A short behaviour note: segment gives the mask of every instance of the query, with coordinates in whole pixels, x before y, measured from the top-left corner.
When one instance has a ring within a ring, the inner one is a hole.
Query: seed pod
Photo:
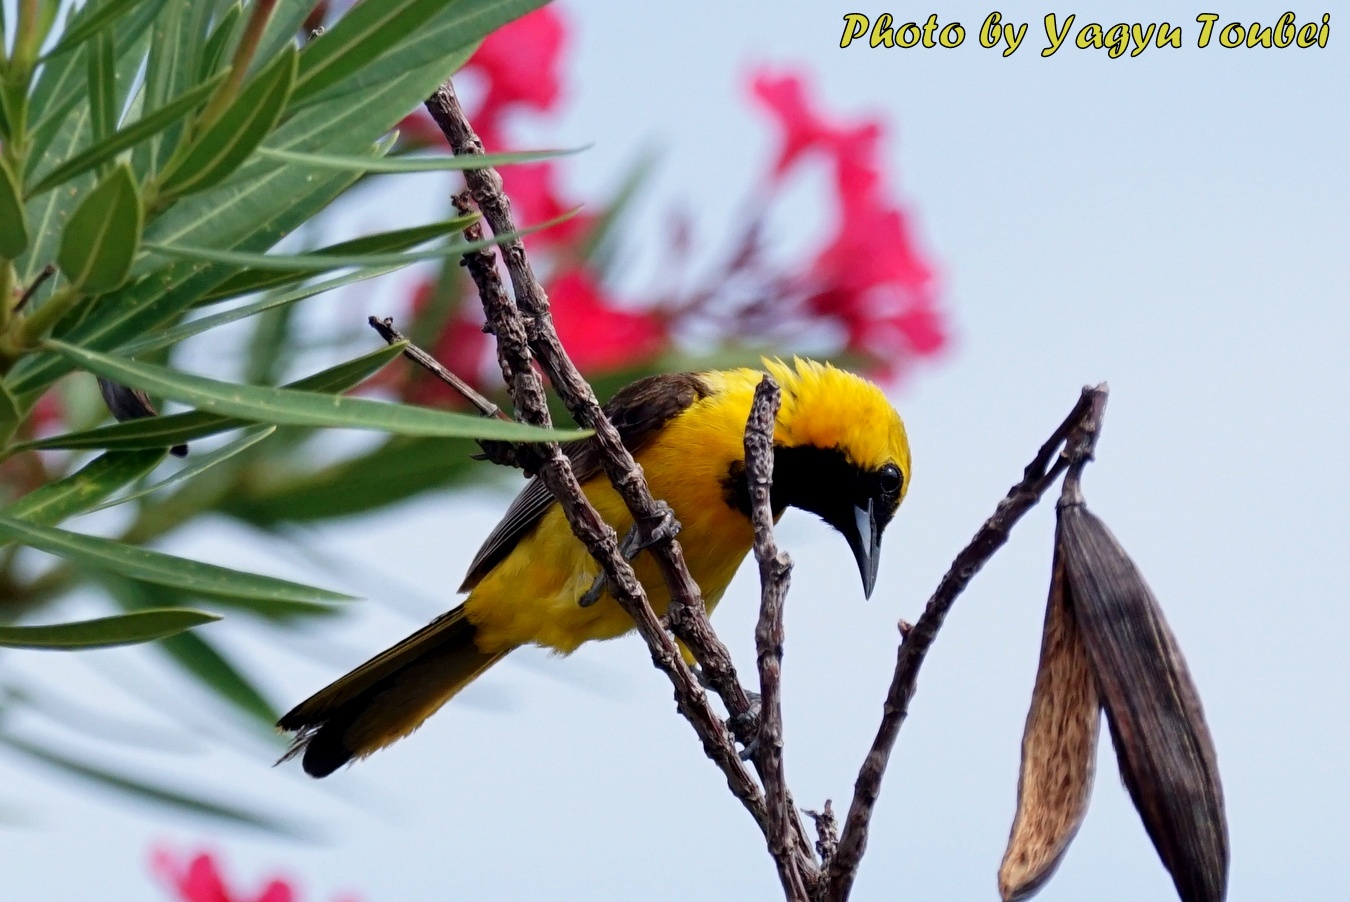
[[[1126,787],[1165,866],[1171,874],[1182,902],[1222,902],[1226,895],[1229,854],[1226,822],[1215,752],[1197,692],[1180,651],[1154,597],[1137,568],[1101,520],[1079,503],[1060,507],[1056,550],[1063,560],[1069,598],[1105,712]]]
[[[157,412],[146,393],[137,389],[133,389],[102,377],[98,377],[99,388],[106,406],[115,419],[119,422],[157,416]],[[170,452],[174,455],[180,457],[186,456],[188,449],[187,445],[181,444],[171,447]]]
[[[1064,562],[1057,546],[1043,632],[1040,662],[1023,738],[1017,810],[999,874],[999,891],[1004,902],[1027,899],[1036,894],[1054,873],[1086,814],[1092,786],[1100,718],[1096,686],[1066,592]]]

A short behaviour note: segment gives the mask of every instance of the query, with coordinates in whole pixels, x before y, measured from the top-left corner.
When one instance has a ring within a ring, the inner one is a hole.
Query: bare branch
[[[1060,472],[1069,467],[1079,471],[1092,454],[1108,391],[1104,383],[1095,387],[1085,387],[1076,406],[1024,471],[1023,479],[1012,487],[991,516],[953,562],[929,600],[919,620],[903,636],[877,736],[858,774],[853,798],[836,851],[826,870],[825,899],[835,902],[848,899],[866,845],[869,824],[892,749],[908,711],[922,663],[952,605],[975,574],[1007,540],[1011,527],[1034,505]]]
[[[799,821],[784,773],[781,692],[781,667],[784,639],[783,608],[790,581],[791,561],[775,544],[771,500],[774,428],[782,393],[770,375],[765,375],[757,388],[745,432],[745,464],[755,536],[754,553],[759,566],[761,583],[761,606],[755,634],[761,698],[757,730],[752,745],[755,761],[764,786],[768,817],[766,838],[788,898],[808,902],[818,879],[817,869],[794,861],[796,838],[794,827]]]
[[[514,303],[470,266],[483,298],[490,329],[497,336],[499,359],[520,419],[535,425],[551,425],[541,379],[530,364],[533,354],[578,423],[596,431],[595,442],[605,471],[629,507],[646,538],[669,528],[669,518],[652,499],[640,469],[601,410],[593,392],[563,351],[553,328],[546,296],[533,273],[519,237],[504,242],[500,250],[517,298]],[[612,595],[634,621],[657,666],[672,682],[678,708],[697,732],[706,753],[723,772],[734,795],[740,799],[762,830],[767,829],[764,796],[736,753],[735,742],[709,704],[708,699],[650,605],[629,564],[622,557],[615,534],[584,497],[569,462],[556,444],[549,444],[539,474],[560,505],[574,532],[603,568]],[[483,148],[464,115],[449,80],[425,104],[458,155],[483,154]],[[465,170],[469,190],[495,235],[516,231],[499,175],[492,168]],[[674,604],[696,605],[702,613],[701,597],[673,537],[656,536],[652,549],[663,566]]]

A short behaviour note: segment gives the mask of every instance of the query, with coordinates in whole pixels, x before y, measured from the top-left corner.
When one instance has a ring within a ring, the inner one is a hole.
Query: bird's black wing
[[[668,422],[695,402],[711,394],[711,388],[697,374],[681,373],[647,377],[636,381],[617,392],[604,408],[628,450],[634,454]],[[469,591],[514,549],[517,543],[532,530],[555,500],[541,480],[532,478],[509,507],[502,520],[488,537],[474,559],[459,591]],[[599,459],[593,438],[564,444],[563,450],[571,462],[577,480],[582,483],[600,473]]]

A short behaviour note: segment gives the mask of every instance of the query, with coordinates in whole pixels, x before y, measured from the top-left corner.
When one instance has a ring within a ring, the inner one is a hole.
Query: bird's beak
[[[879,563],[880,541],[880,532],[877,530],[873,503],[870,499],[865,506],[857,506],[853,509],[854,521],[851,528],[843,530],[846,538],[858,564],[865,595],[869,599],[875,585]]]

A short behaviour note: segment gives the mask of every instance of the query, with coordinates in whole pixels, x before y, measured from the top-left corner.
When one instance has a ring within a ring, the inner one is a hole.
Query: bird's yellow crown
[[[790,365],[778,359],[765,358],[762,363],[784,391],[775,437],[778,443],[790,446],[812,446],[840,449],[850,461],[864,470],[875,470],[887,463],[894,462],[905,476],[901,494],[908,488],[911,462],[906,430],[900,417],[882,391],[870,381],[825,363],[795,357]]]

